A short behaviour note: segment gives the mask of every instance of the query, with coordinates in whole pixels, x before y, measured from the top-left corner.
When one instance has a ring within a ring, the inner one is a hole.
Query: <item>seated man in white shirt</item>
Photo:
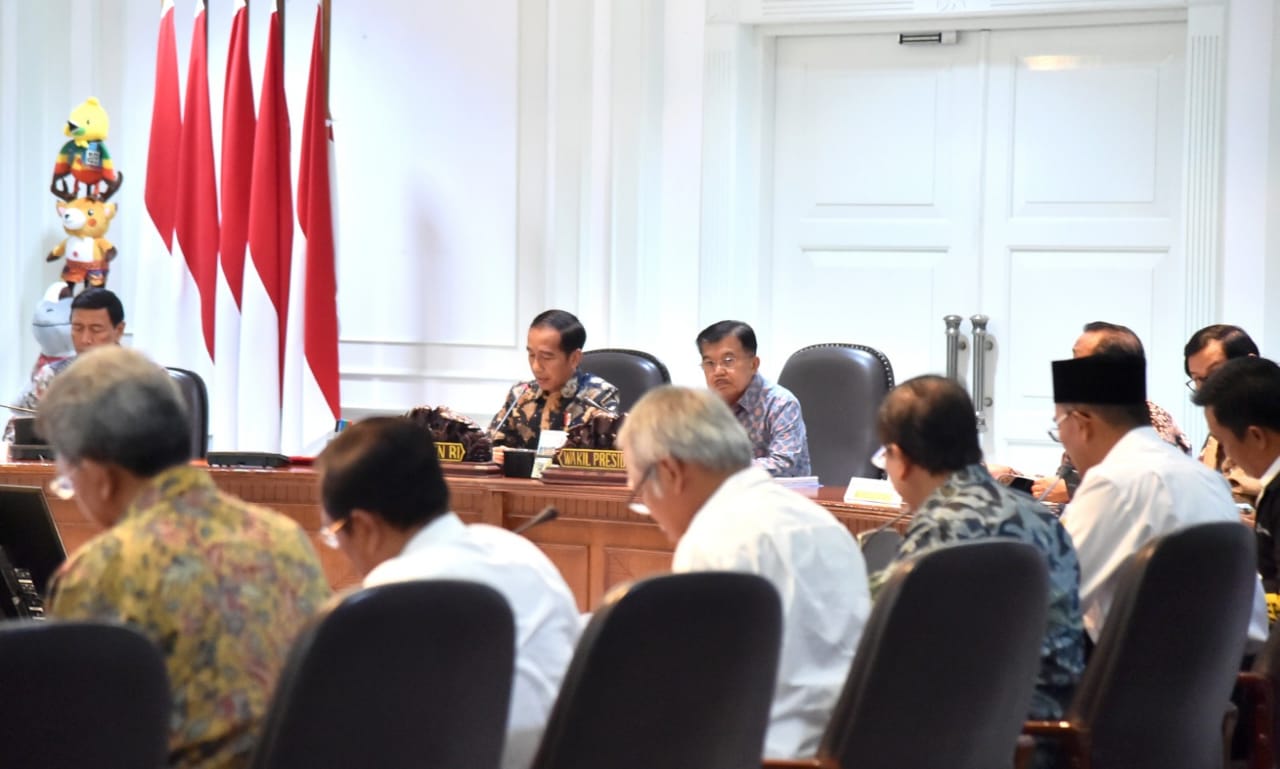
[[[462,579],[486,584],[502,594],[512,609],[516,626],[516,661],[507,738],[502,765],[504,769],[524,769],[530,765],[577,641],[581,623],[573,595],[556,568],[534,543],[503,529],[483,524],[465,525],[449,508],[449,496],[430,431],[403,418],[373,418],[355,424],[335,437],[319,458],[326,537],[346,554],[364,578],[364,587],[417,579]]]
[[[852,535],[822,507],[773,481],[767,470],[752,464],[752,446],[747,434],[722,399],[715,392],[665,386],[648,392],[629,414],[619,437],[633,491],[674,545],[673,572],[732,571],[760,574],[774,584],[781,596],[784,626],[779,672],[765,748],[766,756],[786,758],[814,755],[844,682],[871,605],[863,557]]]
[[[1146,405],[1145,359],[1129,355],[1098,355],[1052,362],[1055,409],[1053,436],[1061,441],[1070,457],[1084,478],[1061,520],[1074,542],[1081,570],[1080,598],[1086,632],[1094,642],[1098,640],[1117,588],[1118,573],[1124,560],[1154,538],[1194,524],[1221,521],[1239,521],[1235,504],[1222,477],[1161,439],[1151,425]],[[1266,640],[1267,615],[1260,581],[1249,631],[1251,647]]]

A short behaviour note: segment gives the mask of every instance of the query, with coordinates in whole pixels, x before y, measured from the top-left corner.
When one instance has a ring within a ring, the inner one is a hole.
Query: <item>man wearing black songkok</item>
[[[1220,521],[1240,521],[1229,490],[1221,477],[1161,439],[1150,424],[1146,403],[1145,359],[1130,355],[1097,355],[1053,362],[1055,413],[1052,435],[1063,443],[1068,454],[1084,478],[1061,520],[1075,543],[1081,570],[1080,598],[1086,632],[1096,643],[1115,594],[1118,570],[1126,558],[1154,538],[1193,524]],[[1250,641],[1258,643],[1266,639],[1267,619],[1260,582],[1249,632]]]

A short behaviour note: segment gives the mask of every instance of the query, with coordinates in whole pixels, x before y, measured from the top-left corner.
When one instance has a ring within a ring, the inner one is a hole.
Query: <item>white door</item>
[[[1155,24],[1105,28],[961,32],[956,45],[900,46],[896,34],[780,39],[777,49],[770,347],[786,352],[815,341],[849,341],[872,345],[889,355],[899,380],[945,370],[944,314],[974,315],[987,314],[994,349],[986,353],[985,388],[992,398],[983,441],[989,457],[1034,471],[1051,472],[1061,449],[1050,443],[1044,429],[1052,413],[1050,360],[1067,357],[1083,323],[1103,319],[1132,326],[1149,348],[1151,396],[1178,416],[1186,402],[1179,389],[1184,269],[1178,246],[1184,25]],[[971,386],[971,349],[961,357],[961,380]]]

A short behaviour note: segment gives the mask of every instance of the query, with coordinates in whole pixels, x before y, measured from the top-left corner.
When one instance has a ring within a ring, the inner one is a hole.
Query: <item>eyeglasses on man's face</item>
[[[873,466],[882,471],[886,471],[887,453],[887,446],[882,446],[870,457],[870,462]]]
[[[1054,426],[1047,430],[1048,435],[1054,442],[1061,443],[1061,424],[1076,411],[1070,410],[1052,419]]]
[[[350,521],[350,517],[339,519],[320,529],[318,533],[322,542],[328,547],[332,549],[338,549],[340,545],[337,535]]]
[[[718,368],[722,368],[726,370],[733,370],[742,359],[734,355],[730,354],[724,356],[717,360],[709,358],[704,358],[700,364],[703,370],[707,372],[712,372]]]
[[[634,487],[628,502],[628,508],[633,512],[640,515],[652,515],[648,506],[640,500],[640,496],[645,485],[651,480],[657,468],[657,464],[651,464],[641,475],[639,480]]]

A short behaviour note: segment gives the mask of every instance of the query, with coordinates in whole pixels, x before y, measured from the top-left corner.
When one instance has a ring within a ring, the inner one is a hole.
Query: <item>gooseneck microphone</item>
[[[1068,464],[1064,462],[1057,469],[1053,478],[1042,493],[1036,499],[1037,502],[1042,502],[1057,485],[1059,482],[1063,481],[1064,477],[1070,468]]]
[[[36,409],[14,405],[4,404],[0,404],[0,408],[6,409],[15,412],[34,415],[38,413]]]
[[[913,512],[912,509],[904,504],[902,510],[892,518],[869,531],[860,533],[857,538],[859,542],[876,534],[888,528]]]
[[[575,397],[588,405],[613,417],[618,417],[620,413],[615,410],[608,408],[597,402],[585,394],[578,393]]]
[[[514,529],[513,533],[518,534],[522,534],[534,527],[555,519],[558,517],[559,513],[558,509],[552,506],[547,506],[535,516]]]
[[[501,418],[492,428],[490,432],[496,432],[500,431],[502,427],[513,412],[520,400],[528,389],[528,383],[521,383],[518,390],[512,398],[512,403],[503,414]]]

